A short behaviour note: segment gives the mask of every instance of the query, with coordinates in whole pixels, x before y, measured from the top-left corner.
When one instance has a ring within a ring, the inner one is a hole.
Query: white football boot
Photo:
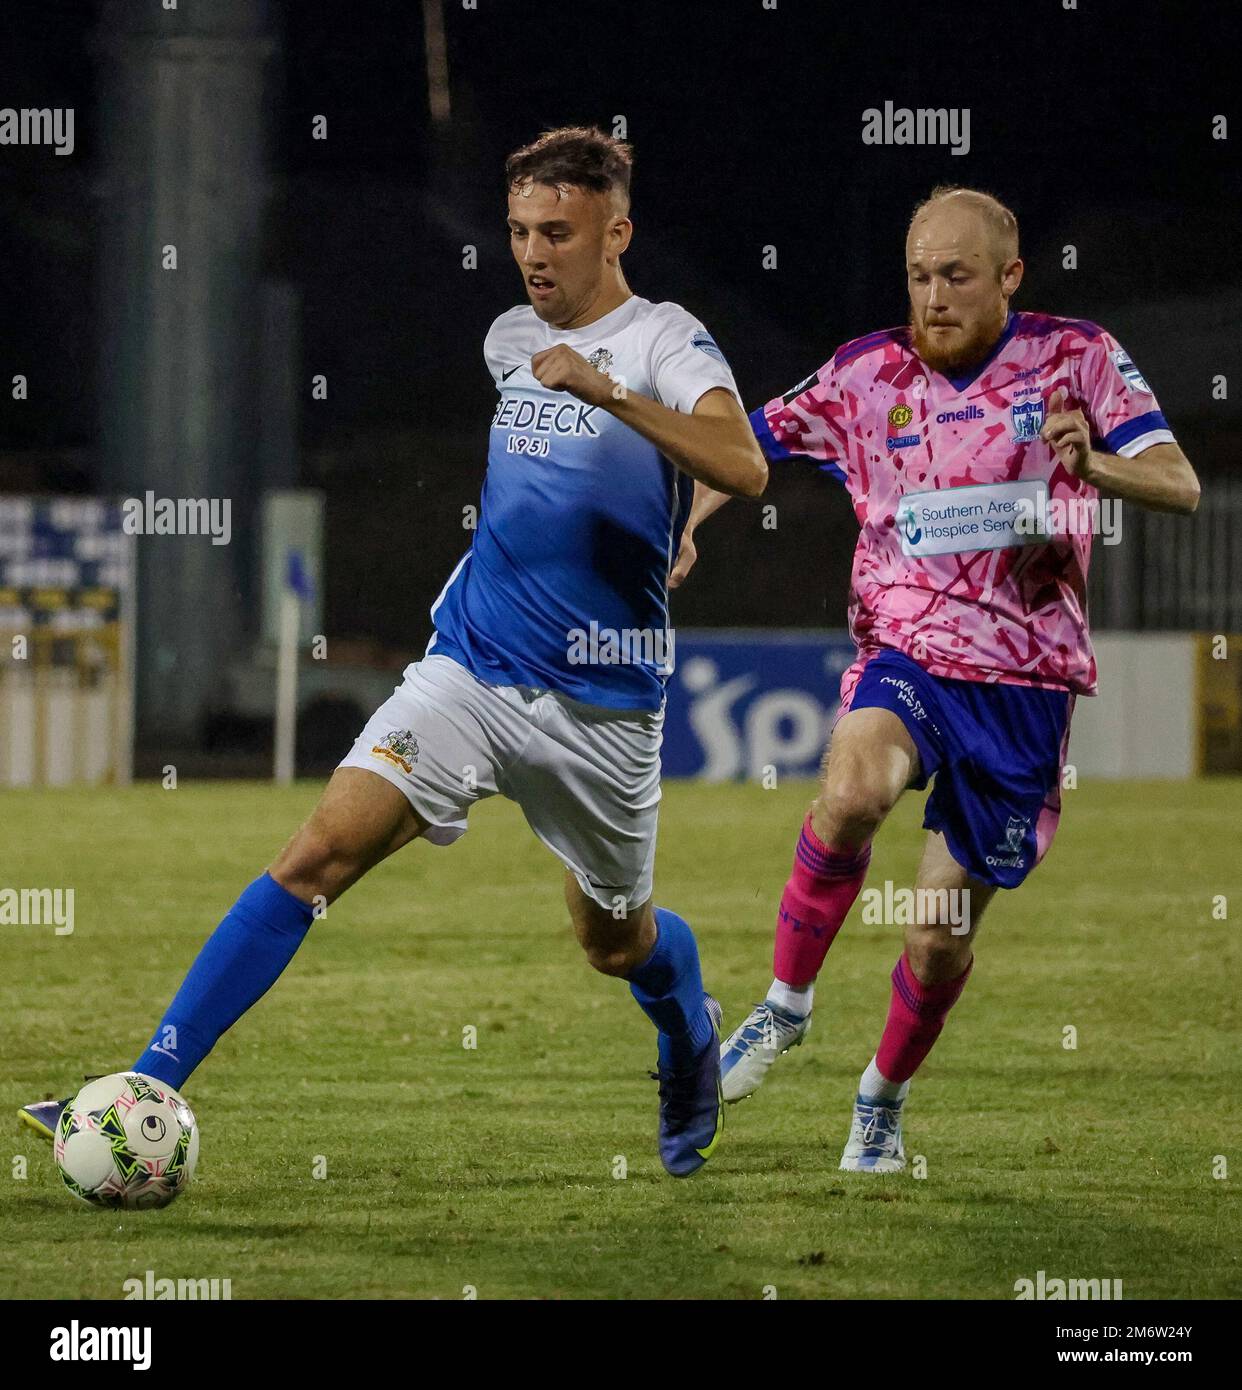
[[[765,1002],[756,1006],[741,1024],[721,1046],[721,1078],[723,1095],[726,1102],[736,1102],[752,1094],[762,1083],[775,1059],[803,1041],[811,1025],[811,1015],[798,1019]]]
[[[906,1165],[901,1132],[901,1113],[904,1101],[879,1099],[858,1094],[856,1098],[850,1134],[839,1165],[839,1170],[890,1173],[902,1171]]]

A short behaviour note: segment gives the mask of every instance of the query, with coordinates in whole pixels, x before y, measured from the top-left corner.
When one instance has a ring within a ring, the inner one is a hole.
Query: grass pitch
[[[857,906],[827,960],[809,1041],[783,1059],[757,1097],[729,1109],[725,1135],[709,1166],[685,1182],[664,1177],[655,1152],[654,1034],[623,986],[588,970],[567,926],[558,867],[507,802],[483,804],[463,842],[447,850],[415,844],[378,869],[328,912],[273,992],[225,1038],[185,1088],[203,1129],[199,1170],[189,1192],[162,1213],[102,1213],[73,1202],[55,1175],[49,1149],[14,1123],[19,1103],[76,1089],[82,1074],[132,1065],[205,936],[315,802],[318,786],[192,785],[173,791],[0,793],[6,886],[74,887],[75,932],[0,925],[0,1092],[13,1175],[0,1177],[0,1296],[117,1299],[127,1278],[229,1278],[233,1297],[477,1297],[1012,1298],[1019,1277],[1122,1279],[1125,1299],[1238,1296],[1242,1287],[1238,918],[1242,918],[1242,786],[1223,779],[1191,784],[1093,784],[1069,792],[1058,845],[1022,891],[997,896],[981,929],[975,975],[912,1091],[905,1122],[907,1155],[923,1155],[927,1176],[868,1177],[837,1172],[855,1083],[883,1028],[899,928],[864,926]],[[700,938],[706,979],[734,1025],[769,982],[772,923],[810,787],[672,785],[665,788],[656,899],[686,914]],[[921,797],[910,794],[878,837],[869,884],[911,884],[921,842]]]

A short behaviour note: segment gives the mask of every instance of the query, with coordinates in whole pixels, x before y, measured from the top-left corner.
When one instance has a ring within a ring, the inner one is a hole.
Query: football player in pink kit
[[[721,1047],[724,1095],[734,1101],[755,1091],[776,1056],[801,1042],[809,1027],[814,985],[828,949],[863,885],[875,833],[904,790],[934,784],[923,819],[928,835],[916,882],[917,910],[892,976],[891,1005],[877,1051],[862,1076],[841,1169],[892,1172],[904,1167],[900,1112],[912,1077],[935,1042],[970,975],[978,921],[997,888],[1016,888],[1045,854],[1057,826],[1061,772],[1074,697],[1096,692],[1096,670],[1084,612],[1091,529],[1101,493],[1158,510],[1189,513],[1197,506],[1198,482],[1142,376],[1116,340],[1093,323],[1009,309],[1023,275],[1014,215],[992,197],[970,189],[937,189],[914,213],[906,243],[910,322],[845,344],[813,377],[751,415],[768,460],[808,457],[846,486],[861,530],[852,571],[849,618],[859,657],[842,679],[841,704],[817,796],[801,830],[776,927],[775,978],[766,998]],[[701,486],[674,581],[694,562],[693,526],[725,499]]]

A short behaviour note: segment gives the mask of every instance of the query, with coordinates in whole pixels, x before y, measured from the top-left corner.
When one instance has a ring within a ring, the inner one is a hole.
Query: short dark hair
[[[610,136],[596,127],[565,127],[544,132],[536,140],[512,153],[504,163],[507,188],[512,191],[531,181],[557,188],[576,187],[599,193],[617,192],[628,208],[633,155],[629,144]]]

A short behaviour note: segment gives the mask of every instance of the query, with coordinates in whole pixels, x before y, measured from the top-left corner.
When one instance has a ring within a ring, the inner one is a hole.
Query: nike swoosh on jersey
[[[505,381],[512,375],[521,369],[524,364],[520,364],[512,368],[508,371],[502,373],[501,381]]]

